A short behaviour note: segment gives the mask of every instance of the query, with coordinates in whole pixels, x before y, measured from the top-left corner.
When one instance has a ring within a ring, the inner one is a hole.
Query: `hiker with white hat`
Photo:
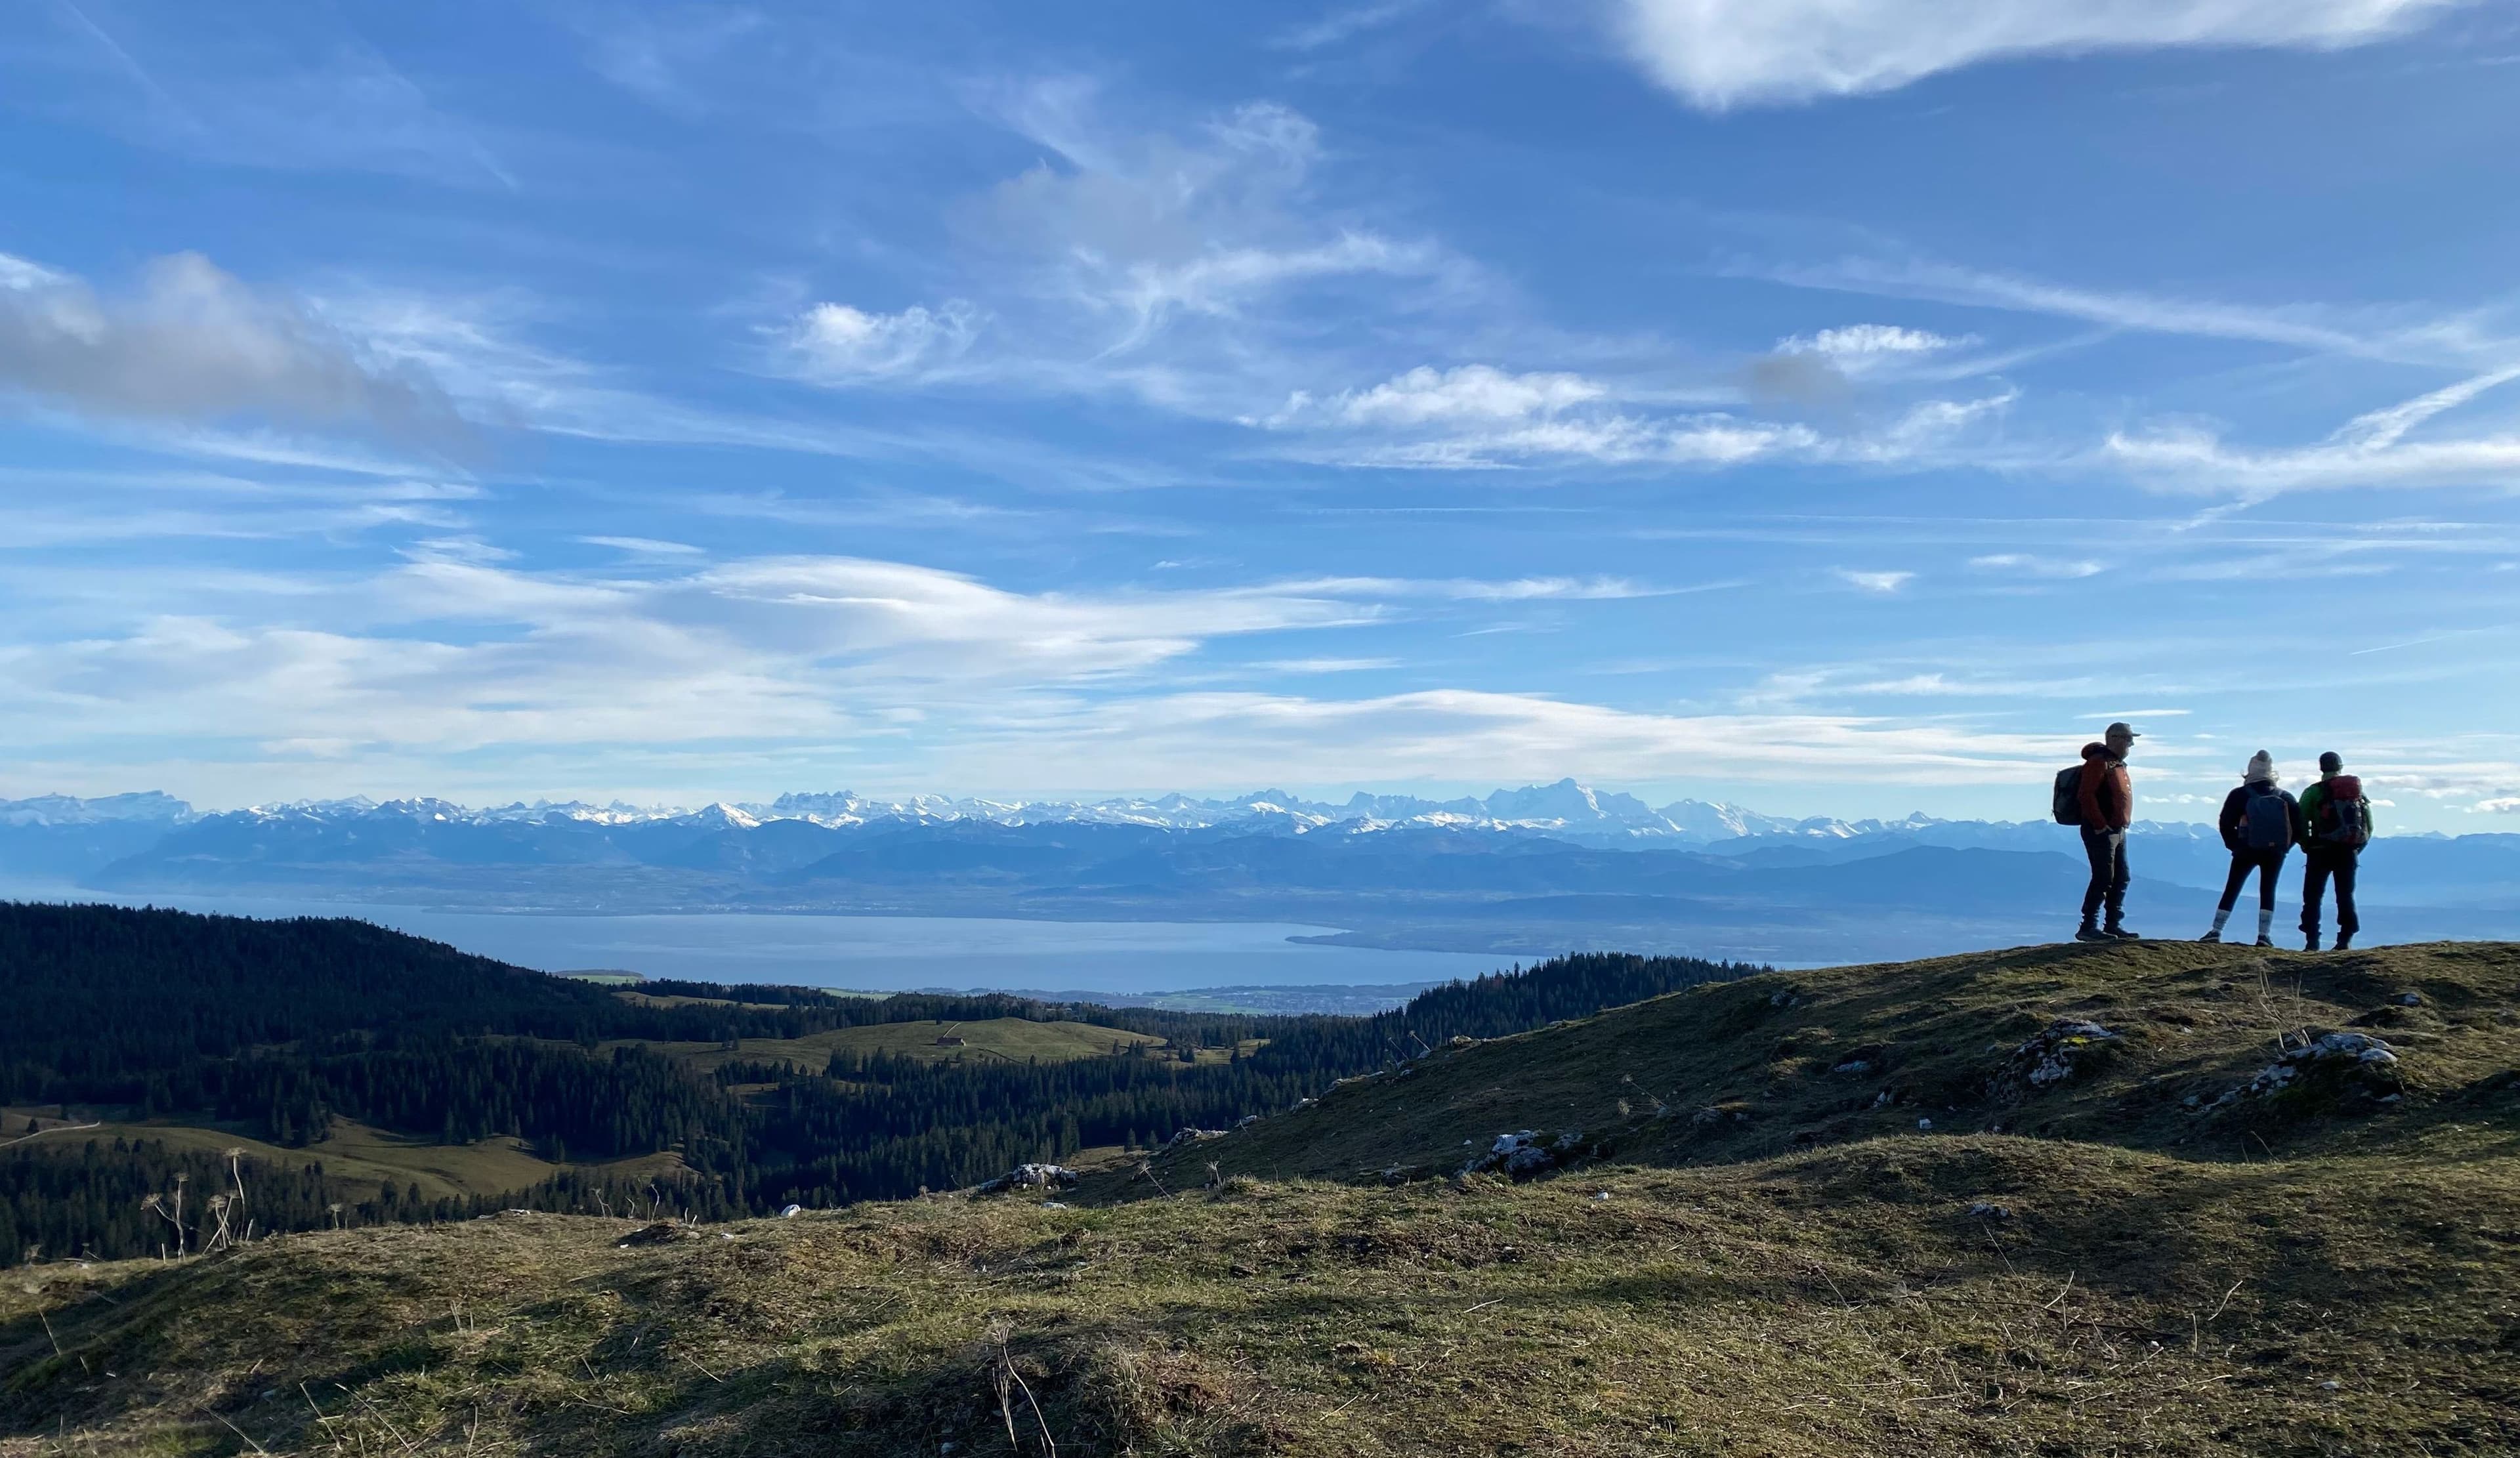
[[[2271,753],[2262,749],[2248,761],[2242,783],[2227,796],[2219,819],[2220,833],[2233,860],[2211,929],[2198,940],[2208,943],[2221,942],[2224,927],[2251,871],[2258,874],[2260,906],[2256,947],[2271,947],[2278,875],[2290,849],[2303,833],[2302,810],[2292,795],[2280,788]]]

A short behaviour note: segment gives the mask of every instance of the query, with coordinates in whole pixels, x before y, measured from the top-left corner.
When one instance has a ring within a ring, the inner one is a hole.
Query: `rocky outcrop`
[[[2021,1097],[2068,1083],[2111,1053],[2122,1036],[2093,1021],[2060,1018],[2014,1048],[1994,1081],[1997,1092]]]
[[[2202,1107],[2204,1113],[2249,1103],[2295,1112],[2351,1112],[2395,1102],[2405,1092],[2398,1052],[2382,1038],[2359,1032],[2341,1031],[2323,1034],[2286,1052],[2248,1081]]]
[[[1532,1178],[1574,1163],[1591,1152],[1577,1130],[1551,1135],[1528,1129],[1497,1135],[1489,1150],[1466,1161],[1459,1172],[1465,1175],[1493,1171],[1517,1180]]]
[[[1075,1171],[1054,1164],[1028,1164],[1016,1166],[1008,1173],[984,1182],[976,1187],[974,1194],[989,1195],[1030,1189],[1050,1191],[1070,1189],[1078,1183],[1079,1177]]]

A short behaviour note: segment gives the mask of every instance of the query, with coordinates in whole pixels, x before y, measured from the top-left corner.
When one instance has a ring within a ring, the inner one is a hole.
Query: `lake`
[[[50,901],[112,901],[259,917],[354,916],[501,960],[548,971],[617,968],[650,976],[887,991],[939,988],[1142,994],[1227,986],[1384,986],[1472,977],[1509,965],[1513,959],[1485,954],[1311,946],[1286,940],[1336,929],[1284,923],[1063,922],[1001,919],[736,913],[611,915],[462,912],[397,906],[169,895],[122,897],[64,889],[14,887],[0,895]]]

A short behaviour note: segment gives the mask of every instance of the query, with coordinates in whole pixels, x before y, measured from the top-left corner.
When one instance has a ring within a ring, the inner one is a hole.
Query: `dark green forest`
[[[124,1141],[74,1143],[74,1133],[0,1146],[0,1264],[48,1256],[155,1255],[173,1233],[165,1214],[142,1202],[185,1182],[214,1192],[245,1178],[246,1208],[263,1231],[346,1222],[468,1218],[492,1210],[668,1208],[713,1218],[966,1186],[1025,1161],[1061,1159],[1084,1147],[1144,1144],[1286,1108],[1340,1079],[1404,1061],[1453,1037],[1500,1037],[1758,968],[1687,959],[1586,953],[1428,991],[1402,1008],[1368,1018],[1191,1013],[978,995],[844,996],[811,990],[652,981],[637,995],[514,967],[355,920],[259,920],[105,906],[0,905],[0,1103],[92,1107],[127,1118],[212,1121],[285,1146],[319,1142],[335,1116],[451,1143],[514,1134],[553,1159],[591,1162],[674,1150],[688,1170],[665,1186],[568,1170],[533,1189],[481,1199],[422,1201],[413,1190],[347,1204],[316,1169],[275,1170]],[[642,1044],[802,1036],[871,1023],[1012,1017],[1083,1023],[1160,1038],[1164,1045],[1049,1065],[841,1055],[819,1067],[736,1061],[705,1075]]]

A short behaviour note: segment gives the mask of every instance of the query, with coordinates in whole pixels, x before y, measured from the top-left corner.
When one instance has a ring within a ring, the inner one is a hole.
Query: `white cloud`
[[[1402,660],[1387,658],[1308,658],[1261,661],[1249,666],[1264,672],[1304,675],[1379,671],[1403,667]]]
[[[2520,796],[2508,796],[2478,801],[2472,808],[2474,811],[2493,814],[2520,814]]]
[[[1268,594],[1316,594],[1345,597],[1426,597],[1479,601],[1506,601],[1547,599],[1611,600],[1665,596],[1663,592],[1612,577],[1578,578],[1556,577],[1502,580],[1346,577],[1291,580],[1252,590]]]
[[[1712,110],[1890,91],[1936,73],[2003,58],[2190,46],[2338,48],[2366,43],[2411,28],[2455,6],[2460,0],[1614,0],[1615,23],[1632,56],[1653,78],[1695,106]]]
[[[1666,420],[1642,420],[1625,416],[1543,420],[1492,429],[1449,432],[1437,438],[1379,444],[1346,445],[1322,457],[1347,464],[1428,469],[1484,469],[1520,464],[1576,462],[1604,465],[1665,464],[1703,467],[1735,466],[1766,458],[1811,451],[1822,444],[1817,432],[1798,424],[1740,420],[1719,414]]]
[[[1352,592],[1267,588],[1091,595],[1010,592],[960,574],[896,562],[837,557],[760,557],[660,576],[583,575],[517,569],[476,540],[426,543],[398,567],[350,579],[127,577],[111,596],[113,617],[54,641],[0,641],[0,732],[10,744],[98,734],[193,740],[203,733],[261,742],[338,740],[368,752],[450,754],[490,746],[669,744],[835,735],[875,715],[974,712],[1003,695],[1071,691],[1176,659],[1218,638],[1369,623],[1384,611]]]
[[[255,741],[336,740],[382,749],[445,753],[497,744],[668,743],[835,733],[862,713],[970,714],[1002,696],[1105,690],[1218,640],[1377,623],[1409,599],[1462,602],[1632,597],[1649,591],[1613,579],[1316,579],[1178,591],[1013,592],[962,574],[900,562],[837,556],[761,556],[695,568],[681,544],[596,537],[640,558],[615,573],[534,571],[512,565],[508,552],[470,536],[420,542],[397,567],[346,579],[127,574],[107,593],[82,576],[79,596],[111,603],[111,616],[56,641],[0,641],[0,720],[8,741],[92,731],[183,734],[207,727]],[[1382,667],[1384,661],[1320,659],[1304,672]]]
[[[2090,559],[2053,557],[2036,554],[2014,552],[1982,555],[1970,558],[1969,565],[1976,570],[2048,579],[2079,579],[2095,575],[2104,570],[2103,564]]]
[[[981,322],[976,308],[955,299],[933,311],[919,305],[892,314],[872,314],[835,301],[814,304],[796,323],[788,339],[808,374],[828,380],[902,376],[952,360],[969,348]]]
[[[1552,373],[1510,375],[1487,365],[1468,365],[1442,372],[1421,366],[1361,392],[1344,392],[1326,404],[1330,414],[1346,423],[1412,426],[1450,420],[1514,420],[1560,413],[1568,408],[1604,398],[1609,391],[1600,383],[1572,374]]]
[[[1918,574],[1912,571],[1900,570],[1859,570],[1839,568],[1833,570],[1835,575],[1849,584],[1866,591],[1885,595],[1897,593]]]
[[[1670,716],[1525,695],[1450,688],[1347,701],[1183,690],[1206,670],[1183,660],[1213,641],[1373,623],[1411,596],[1476,601],[1616,596],[1636,591],[1612,582],[1335,579],[1177,592],[1026,593],[914,564],[837,557],[752,558],[705,568],[577,574],[522,569],[474,540],[456,539],[381,573],[302,578],[128,574],[111,596],[110,617],[38,640],[23,618],[0,644],[0,744],[19,765],[83,762],[92,773],[134,756],[183,757],[229,795],[308,793],[308,776],[403,774],[436,786],[469,755],[508,792],[538,793],[636,763],[672,761],[696,784],[722,780],[732,764],[833,754],[895,780],[925,777],[966,784],[1201,785],[1240,779],[1529,778],[1567,773],[1643,779],[1731,773],[1778,779],[1815,772],[1920,784],[2002,782],[2054,754],[2044,740],[1842,714]],[[1258,664],[1260,672],[1340,674],[1399,667],[1390,658],[1303,657]],[[83,599],[100,602],[92,574],[78,579]]]
[[[1930,331],[1874,324],[1863,324],[1818,331],[1815,334],[1789,336],[1778,341],[1778,353],[1818,353],[1842,363],[1876,356],[1918,355],[1962,347],[1977,342],[1974,336],[1947,337]]]
[[[582,544],[608,548],[637,556],[686,556],[701,554],[702,549],[682,543],[630,536],[584,536],[573,539]]]
[[[259,418],[314,426],[443,439],[460,427],[439,383],[425,371],[329,324],[295,299],[254,291],[197,253],[153,260],[131,296],[103,296],[72,277],[0,254],[0,386],[84,414],[176,422]]]
[[[1999,414],[2016,398],[2012,391],[1975,401],[1925,400],[1869,428],[1832,437],[1799,422],[1747,419],[1720,412],[1663,415],[1638,414],[1604,381],[1569,373],[1512,373],[1480,364],[1443,371],[1421,366],[1374,385],[1323,396],[1296,390],[1276,413],[1241,423],[1283,431],[1304,431],[1328,443],[1295,448],[1296,458],[1362,466],[1431,469],[1486,469],[1567,462],[1615,466],[1658,464],[1719,469],[1766,460],[1792,459],[1852,464],[1901,464],[1940,457],[1978,420]]]
[[[2257,451],[2228,446],[2216,431],[2200,425],[2174,425],[2143,432],[2113,432],[2103,444],[2103,457],[2164,486],[2260,499],[2294,490],[2388,486],[2507,485],[2520,476],[2520,433],[2493,433],[2444,439],[2406,439],[2414,428],[2495,387],[2520,378],[2520,368],[2506,368],[2480,375],[2411,400],[2358,417],[2314,446]]]

